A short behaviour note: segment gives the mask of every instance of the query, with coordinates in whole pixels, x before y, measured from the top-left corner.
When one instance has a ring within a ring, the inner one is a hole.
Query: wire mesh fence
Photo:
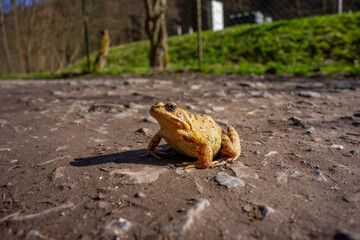
[[[85,12],[80,1],[66,0],[0,0],[2,5],[3,20],[1,24],[0,39],[0,75],[10,71],[15,72],[53,71],[61,69],[85,55],[84,40],[84,30],[83,26],[84,18],[88,19],[89,47],[91,52],[98,50],[100,38],[98,33],[105,28],[109,31],[112,46],[147,39],[145,24],[145,5],[143,0],[85,0]],[[223,27],[233,26],[239,24],[272,22],[284,19],[291,19],[309,16],[360,11],[360,0],[219,0],[222,6],[221,19]],[[169,36],[195,33],[197,29],[197,19],[196,0],[168,0],[166,16],[167,31]],[[211,0],[201,0],[202,29],[206,30],[213,27],[211,15]],[[9,54],[11,69],[6,67],[6,52]],[[7,47],[3,45],[5,37],[7,41]]]
[[[222,3],[224,27],[232,26],[237,24],[254,23],[260,23],[277,21],[283,19],[291,19],[310,16],[330,14],[356,11],[360,10],[360,0],[279,0],[275,1],[267,0],[223,0],[218,2]],[[186,33],[191,33],[196,30],[196,1],[180,0],[175,1],[169,1],[168,18],[168,29],[169,35],[181,34]],[[210,29],[210,24],[209,13],[212,9],[209,7],[211,0],[202,0],[202,16],[203,30]]]

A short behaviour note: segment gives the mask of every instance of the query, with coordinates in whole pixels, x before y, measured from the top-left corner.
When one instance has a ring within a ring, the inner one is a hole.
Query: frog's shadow
[[[174,166],[183,166],[181,163],[185,161],[196,161],[196,159],[190,158],[177,153],[170,149],[164,151],[168,154],[166,155],[159,155],[162,159],[157,159],[151,156],[143,157],[145,158],[140,158],[139,156],[147,152],[144,148],[139,150],[131,150],[113,154],[93,156],[89,157],[81,158],[75,158],[70,164],[71,166],[78,167],[83,167],[95,165],[99,165],[112,162],[119,164],[123,163],[138,164],[146,165],[163,166],[173,165]],[[160,150],[169,147],[165,144],[160,146]]]

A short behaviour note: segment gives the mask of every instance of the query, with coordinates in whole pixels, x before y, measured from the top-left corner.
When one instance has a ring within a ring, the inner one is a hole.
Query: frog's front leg
[[[150,142],[148,146],[148,149],[146,153],[142,155],[139,156],[141,157],[152,156],[158,159],[162,159],[156,154],[166,154],[166,153],[156,150],[156,148],[159,144],[162,138],[161,131],[160,129],[153,137]]]
[[[231,126],[227,128],[227,134],[222,133],[222,139],[221,143],[220,154],[226,162],[233,163],[239,156],[241,152],[241,148],[239,135],[238,134],[235,129]],[[222,163],[218,164],[214,164],[217,165],[222,165]]]
[[[184,162],[181,164],[186,165],[190,165],[186,168],[190,167],[203,168],[207,168],[213,166],[213,162],[212,161],[213,157],[213,153],[211,143],[199,135],[195,133],[191,133],[183,138],[187,141],[192,142],[198,146],[198,154],[199,154],[197,162]]]

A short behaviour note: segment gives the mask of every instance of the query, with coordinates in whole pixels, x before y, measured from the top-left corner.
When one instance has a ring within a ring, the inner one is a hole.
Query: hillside
[[[249,24],[230,27],[218,32],[207,31],[203,32],[204,65],[200,72],[207,74],[218,74],[229,73],[246,74],[253,73],[257,74],[298,75],[308,76],[342,74],[360,74],[359,64],[360,48],[360,12],[350,14],[330,15],[304,18],[287,21],[283,20],[268,24]],[[128,73],[133,74],[147,74],[152,73],[148,63],[149,41],[140,41],[128,44],[115,46],[110,48],[107,64],[104,71],[96,74],[104,74],[108,75]],[[181,36],[169,37],[168,44],[171,63],[170,69],[174,70],[185,69],[197,69],[197,34],[187,34]],[[79,73],[85,70],[85,58],[65,68],[60,74],[69,73]],[[96,53],[92,53],[91,58],[95,59]],[[44,76],[44,74],[36,74],[32,76]]]
[[[359,61],[360,51],[360,11],[352,14],[322,16],[275,22],[270,24],[252,24],[230,27],[218,32],[207,31],[203,33],[204,55],[204,66],[202,70],[205,73],[255,73],[259,74],[268,73],[311,76],[320,72],[324,74],[339,73],[339,72],[360,73]],[[124,45],[116,46],[111,48],[105,72],[109,74],[126,72],[137,73],[145,73],[149,72],[147,55],[149,50],[148,41],[142,41]],[[196,34],[188,34],[178,37],[170,37],[168,43],[172,69],[191,68],[197,68],[197,61]],[[82,60],[68,67],[66,71],[81,71],[85,61]]]

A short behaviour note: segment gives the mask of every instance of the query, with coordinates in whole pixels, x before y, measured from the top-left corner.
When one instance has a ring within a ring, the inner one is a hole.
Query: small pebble
[[[28,239],[34,236],[36,237],[40,235],[42,236],[38,230],[33,230],[35,229],[31,230],[27,233],[25,240],[26,239]]]
[[[315,130],[315,128],[311,126],[312,127],[307,128],[306,131],[307,134],[313,134]]]
[[[198,90],[203,86],[201,85],[195,85],[195,84],[191,86],[190,89],[193,90]]]
[[[231,176],[224,172],[219,172],[215,178],[217,182],[221,185],[225,186],[228,188],[240,187],[244,187],[245,185],[245,183],[239,178]]]
[[[343,198],[344,200],[345,201],[351,203],[360,202],[360,190],[357,191],[353,193],[348,193],[344,194]]]
[[[101,229],[99,233],[100,236],[107,237],[110,239],[122,239],[127,232],[132,228],[133,224],[125,219],[122,218],[118,218],[113,220],[106,225],[105,228]]]
[[[146,136],[150,136],[151,134],[151,133],[150,129],[146,128],[141,128],[137,130],[136,129],[136,133],[138,133],[142,134]]]
[[[135,172],[128,169],[118,169],[114,170],[109,173],[110,175],[109,179],[111,183],[115,185],[132,184],[149,183],[154,181],[158,179],[160,175],[168,170],[168,168],[160,167],[145,167],[140,171]]]
[[[111,204],[109,202],[105,201],[98,201],[98,207],[102,209],[106,209],[110,208]]]
[[[268,157],[274,155],[278,153],[277,151],[271,151],[266,153],[265,153],[264,157]]]
[[[353,155],[359,155],[360,153],[360,151],[358,150],[352,150],[349,152]]]
[[[51,180],[55,181],[56,180],[60,178],[64,177],[64,171],[65,167],[57,167],[53,172],[51,176]]]
[[[106,187],[99,187],[98,189],[97,187],[97,191],[98,193],[107,194],[112,192],[116,190],[114,188]]]
[[[243,206],[243,211],[248,213],[252,211],[253,207],[251,206],[253,205],[247,204]]]
[[[293,122],[293,125],[298,126],[305,127],[306,123],[306,120],[304,120],[298,117],[294,116],[288,119]]]
[[[57,147],[56,151],[60,151],[65,150],[71,147],[67,145],[68,146],[63,146]]]
[[[330,148],[339,149],[343,149],[344,147],[342,145],[334,144],[330,146],[332,147]]]
[[[326,177],[319,171],[321,170],[316,170],[318,169],[314,170],[314,172],[316,176],[316,180],[320,182],[326,182],[328,181]]]
[[[226,109],[223,107],[219,106],[215,106],[211,108],[212,111],[217,112],[223,111]]]
[[[61,184],[60,187],[63,191],[65,188],[72,189],[75,187],[74,184],[73,184],[63,183],[65,184]]]
[[[264,144],[259,141],[254,141],[253,144],[259,146],[263,146]]]
[[[196,226],[197,221],[201,221],[202,220],[201,215],[204,210],[210,206],[210,202],[206,199],[200,199],[197,203],[186,212],[182,217],[178,218],[176,218],[170,222],[162,226],[160,230],[161,234],[165,236],[169,236],[169,239],[178,239],[178,236],[183,235],[188,231],[188,230],[193,229],[194,224]],[[184,208],[181,212],[186,210]],[[186,238],[180,238],[183,239],[188,239]]]
[[[145,198],[146,196],[143,192],[139,192],[135,194],[135,197],[140,198]]]
[[[84,180],[88,180],[92,178],[88,175],[83,175],[82,178]]]
[[[313,98],[320,98],[321,96],[321,94],[317,92],[311,91],[300,91],[298,95],[302,97]]]
[[[199,183],[195,182],[195,184],[199,193],[202,194],[204,189],[204,187],[202,187]]]
[[[120,147],[122,148],[118,148],[119,153],[120,152],[128,151],[131,149],[128,147]]]

